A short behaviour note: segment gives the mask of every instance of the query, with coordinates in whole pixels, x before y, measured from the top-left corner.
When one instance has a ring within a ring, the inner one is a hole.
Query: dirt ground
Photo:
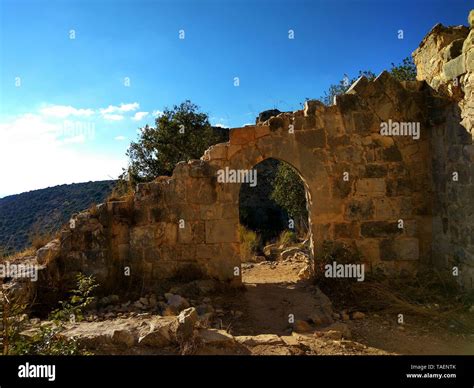
[[[311,312],[322,303],[319,289],[309,282],[297,279],[302,264],[291,262],[266,262],[243,265],[243,279],[245,291],[234,297],[225,296],[212,298],[214,303],[219,303],[224,311],[231,312],[230,316],[236,315],[239,319],[223,321],[223,327],[235,336],[267,334],[276,334],[282,336],[291,334],[292,329],[288,321],[289,314],[293,314],[296,319],[306,320]],[[436,354],[474,354],[474,333],[470,334],[462,333],[444,328],[437,321],[415,316],[405,316],[405,321],[403,325],[398,324],[396,314],[364,312],[366,318],[357,320],[347,319],[338,319],[349,326],[352,333],[352,341],[391,353],[411,355]]]

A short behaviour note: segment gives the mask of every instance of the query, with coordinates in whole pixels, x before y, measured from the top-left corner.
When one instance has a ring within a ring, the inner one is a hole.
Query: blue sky
[[[154,122],[154,117],[165,108],[189,99],[210,115],[211,124],[232,127],[253,123],[258,112],[272,108],[288,111],[299,109],[305,98],[316,98],[345,75],[356,76],[359,70],[370,69],[377,73],[410,55],[433,25],[440,21],[446,25],[467,24],[467,14],[474,5],[471,1],[383,1],[236,1],[112,1],[106,0],[80,1],[0,0],[0,161],[2,177],[0,196],[66,183],[116,178],[126,164],[125,152],[130,141],[136,139],[138,128]],[[294,39],[289,39],[289,30],[294,30]],[[398,39],[398,30],[403,30],[403,39]],[[234,86],[235,77],[239,77],[239,86]],[[180,29],[185,35],[180,40]]]

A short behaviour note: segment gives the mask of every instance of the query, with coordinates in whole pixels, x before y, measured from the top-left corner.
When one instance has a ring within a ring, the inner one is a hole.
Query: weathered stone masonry
[[[135,195],[126,201],[110,202],[76,216],[72,226],[64,230],[60,239],[39,250],[37,259],[49,268],[43,279],[44,283],[66,289],[74,273],[80,271],[93,274],[107,291],[121,291],[152,288],[157,282],[175,277],[209,277],[237,285],[241,282],[238,228],[239,184],[217,182],[217,171],[222,168],[250,169],[267,158],[283,160],[297,169],[306,185],[313,255],[324,240],[341,241],[359,250],[371,269],[382,268],[387,272],[414,271],[422,263],[446,267],[460,261],[461,282],[472,287],[474,255],[474,182],[472,132],[473,65],[470,59],[458,85],[464,89],[464,98],[461,103],[429,86],[430,80],[420,65],[431,38],[445,46],[450,43],[435,27],[415,54],[415,60],[419,66],[420,81],[398,82],[384,71],[373,82],[361,77],[345,95],[339,96],[333,106],[327,107],[316,101],[307,102],[304,110],[279,114],[255,125],[231,129],[229,142],[212,146],[200,160],[178,163],[171,177],[161,177],[153,182],[138,185]],[[421,136],[417,141],[409,136],[381,136],[380,131],[381,122],[420,122]],[[471,39],[462,52],[471,59],[473,28],[467,40]],[[454,170],[459,172],[459,181],[452,181],[451,174]]]

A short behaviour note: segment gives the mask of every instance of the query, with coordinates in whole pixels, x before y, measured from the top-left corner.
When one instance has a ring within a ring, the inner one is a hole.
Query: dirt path
[[[224,324],[235,335],[253,335],[266,334],[289,335],[292,330],[288,315],[293,314],[295,320],[307,320],[315,310],[328,303],[328,299],[315,287],[306,281],[298,280],[298,274],[302,264],[293,262],[264,262],[256,264],[244,265],[243,276],[245,291],[233,297],[224,297],[221,301],[224,310],[234,312],[239,318]],[[460,334],[444,329],[435,322],[428,322],[419,318],[408,318],[402,328],[396,321],[396,316],[368,313],[365,319],[344,321],[351,330],[353,340],[368,346],[400,354],[474,354],[474,334]]]

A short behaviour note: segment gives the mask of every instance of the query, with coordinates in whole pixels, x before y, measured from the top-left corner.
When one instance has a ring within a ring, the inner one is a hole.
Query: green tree
[[[393,62],[390,72],[397,80],[402,81],[412,81],[416,80],[416,76],[417,74],[415,65],[411,57],[407,57],[403,59],[402,64],[396,65]]]
[[[307,223],[308,215],[306,205],[306,194],[304,185],[299,175],[291,166],[286,163],[281,162],[278,167],[277,173],[273,182],[273,190],[271,194],[271,198],[288,213],[288,214],[295,222],[296,229],[300,231],[306,231],[308,226]]]
[[[177,162],[200,158],[208,147],[219,142],[227,141],[229,135],[222,131],[218,131],[210,125],[207,114],[200,112],[198,106],[188,100],[170,109],[166,108],[161,116],[155,119],[155,127],[145,126],[141,131],[138,141],[132,142],[127,152],[129,159],[129,168],[124,175],[137,182],[149,181],[161,175],[171,175]]]

